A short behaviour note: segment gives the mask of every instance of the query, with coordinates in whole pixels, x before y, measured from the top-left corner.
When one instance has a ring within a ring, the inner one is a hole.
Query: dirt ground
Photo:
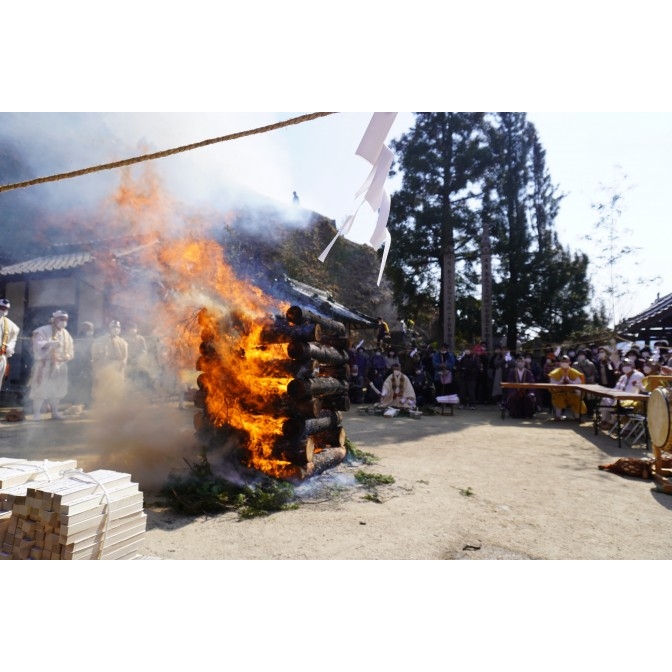
[[[617,442],[602,433],[595,437],[591,423],[553,423],[545,413],[531,420],[502,419],[495,406],[482,406],[474,411],[456,409],[454,415],[426,415],[418,419],[366,415],[355,409],[345,414],[345,430],[358,449],[378,457],[376,464],[342,464],[298,486],[299,508],[241,521],[236,512],[196,517],[180,515],[158,505],[154,495],[171,470],[184,470],[183,455],[191,455],[193,407],[181,410],[173,403],[97,414],[74,415],[65,421],[15,422],[0,421],[0,457],[59,460],[75,458],[82,469],[114,469],[131,473],[145,494],[148,525],[142,554],[149,558],[184,560],[328,560],[364,560],[621,559],[641,560],[672,559],[672,496],[657,491],[652,481],[620,476],[597,469],[623,456],[646,456],[643,449],[618,448]],[[356,471],[393,477],[394,483],[368,489],[355,482]]]

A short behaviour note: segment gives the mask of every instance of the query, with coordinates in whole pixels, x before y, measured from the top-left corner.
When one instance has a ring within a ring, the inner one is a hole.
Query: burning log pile
[[[240,324],[240,318],[219,320],[204,310],[199,315],[201,330],[200,358],[197,363],[199,390],[194,401],[198,410],[194,419],[195,429],[211,450],[222,444],[235,447],[235,452],[244,464],[274,477],[299,481],[337,465],[346,457],[346,434],[342,425],[343,411],[349,410],[348,382],[349,374],[349,341],[343,324],[291,306],[284,316],[256,324]],[[243,345],[232,348],[232,334],[237,332]]]

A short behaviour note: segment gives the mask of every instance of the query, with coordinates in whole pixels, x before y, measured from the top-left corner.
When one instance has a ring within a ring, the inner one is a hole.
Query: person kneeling
[[[533,417],[536,409],[536,397],[530,390],[521,388],[515,389],[506,389],[506,397],[505,404],[511,418],[529,418]],[[507,379],[509,383],[535,383],[534,377],[530,369],[527,369],[525,360],[523,356],[519,355],[516,359],[516,367],[510,371]]]
[[[582,400],[580,390],[563,389],[562,385],[571,385],[582,384],[584,381],[582,373],[571,367],[571,360],[566,354],[560,358],[560,366],[549,373],[549,382],[559,387],[551,389],[551,397],[554,414],[554,421],[561,421],[563,410],[568,409],[572,411],[574,419],[578,420],[582,414],[587,413],[587,408],[585,404]]]
[[[416,395],[409,377],[401,372],[399,364],[393,364],[392,368],[392,372],[385,380],[383,384],[380,405],[386,407],[392,407],[402,409],[414,409],[416,405]]]

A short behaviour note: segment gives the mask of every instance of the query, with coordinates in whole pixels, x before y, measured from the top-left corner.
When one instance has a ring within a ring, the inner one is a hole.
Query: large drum
[[[649,434],[653,445],[658,448],[667,452],[671,452],[672,446],[672,393],[668,388],[660,387],[653,390],[648,401],[647,418]]]

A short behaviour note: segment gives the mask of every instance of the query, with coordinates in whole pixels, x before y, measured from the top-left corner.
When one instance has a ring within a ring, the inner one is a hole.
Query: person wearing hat
[[[108,325],[108,333],[94,340],[91,348],[94,377],[93,386],[93,402],[99,402],[108,400],[112,397],[118,398],[123,391],[128,355],[128,345],[126,340],[120,336],[121,330],[121,323],[116,320],[111,320]]]
[[[9,372],[8,360],[14,353],[20,329],[16,324],[7,317],[10,306],[10,302],[4,298],[0,298],[0,328],[1,334],[0,357],[0,390],[5,379]]]
[[[401,372],[400,364],[392,364],[392,372],[385,380],[382,387],[380,405],[384,407],[391,407],[403,409],[414,409],[416,405],[416,394],[410,379],[406,375]]]
[[[529,418],[533,417],[536,409],[536,398],[534,392],[529,389],[517,388],[507,388],[504,402],[511,418]],[[507,383],[536,383],[531,370],[526,365],[525,358],[521,353],[515,357],[515,367],[508,371]]]
[[[62,310],[58,310],[53,313],[49,324],[36,328],[32,334],[32,349],[34,362],[29,383],[30,391],[29,396],[33,402],[33,408],[34,420],[39,421],[41,417],[41,409],[46,400],[49,404],[51,409],[52,419],[62,420],[63,416],[59,413],[58,406],[61,399],[66,396],[68,389],[68,362],[74,358],[74,342],[66,327],[68,322],[68,313]]]
[[[562,413],[566,408],[572,411],[574,418],[578,420],[581,414],[587,413],[587,408],[585,404],[582,400],[580,390],[568,389],[563,386],[571,384],[573,385],[585,383],[585,381],[581,372],[571,367],[571,361],[568,355],[563,355],[559,361],[559,366],[549,373],[549,382],[555,386],[551,390],[551,401],[554,413],[554,421],[558,422],[563,419]]]

